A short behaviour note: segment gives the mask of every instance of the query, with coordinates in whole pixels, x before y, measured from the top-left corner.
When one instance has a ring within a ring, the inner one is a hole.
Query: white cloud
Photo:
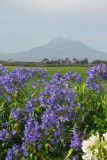
[[[84,14],[88,13],[89,14],[102,13],[107,14],[107,0],[7,0],[0,0],[0,14],[3,13],[3,14],[14,11],[18,12],[19,9],[19,15],[21,11],[22,12],[27,12],[45,14],[51,15],[51,14],[55,15],[60,14],[68,14],[72,13],[77,14]]]

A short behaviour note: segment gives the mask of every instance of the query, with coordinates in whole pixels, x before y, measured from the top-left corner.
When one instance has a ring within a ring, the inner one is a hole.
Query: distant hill
[[[89,61],[92,61],[98,59],[103,60],[107,60],[107,53],[99,51],[96,50],[90,47],[89,47],[83,43],[77,40],[74,40],[70,37],[66,35],[59,37],[51,41],[47,44],[39,47],[28,50],[28,51],[16,53],[10,54],[6,54],[0,53],[0,60],[7,60],[12,59],[12,61],[23,61],[28,62],[26,61],[33,62],[39,62],[45,58],[47,58],[51,60],[54,59],[62,59],[69,58],[71,61],[74,57],[75,58],[79,60],[82,60],[86,58],[88,58]]]

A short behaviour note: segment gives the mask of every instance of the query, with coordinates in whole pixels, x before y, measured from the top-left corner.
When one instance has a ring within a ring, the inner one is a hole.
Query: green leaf
[[[31,152],[30,157],[32,160],[33,155]]]
[[[5,143],[2,143],[2,147],[6,146],[5,145]]]
[[[47,154],[48,152],[49,144],[48,143],[45,145],[45,150]]]
[[[69,155],[70,156],[74,149],[72,148],[70,148],[65,159],[68,159]]]
[[[37,160],[37,156],[36,157],[35,155],[34,160]]]

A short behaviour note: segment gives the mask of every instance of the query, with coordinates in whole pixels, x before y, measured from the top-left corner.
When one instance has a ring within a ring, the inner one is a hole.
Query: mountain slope
[[[89,47],[81,42],[76,40],[73,40],[69,37],[65,35],[62,37],[60,37],[53,40],[48,43],[48,44],[23,52],[16,53],[12,54],[2,54],[2,58],[0,53],[0,60],[7,60],[12,59],[12,61],[26,61],[39,62],[45,58],[47,58],[51,60],[55,58],[58,59],[64,59],[68,57],[71,61],[73,58],[77,58],[79,60],[83,60],[84,58],[88,58],[90,62],[91,61],[96,60],[96,59],[107,60],[107,53],[101,52],[94,49],[90,47]]]

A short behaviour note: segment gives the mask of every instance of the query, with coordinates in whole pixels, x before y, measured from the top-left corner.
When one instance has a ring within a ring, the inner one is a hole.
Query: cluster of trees
[[[46,58],[42,60],[41,63],[42,64],[71,64],[71,60],[70,62],[69,58],[63,59],[65,60],[61,59],[55,60],[50,60]]]
[[[84,60],[79,60],[75,58],[74,57],[72,63],[69,58],[63,59],[54,60],[50,60],[47,58],[46,58],[42,60],[41,63],[42,64],[83,64],[81,65],[85,64],[89,64],[88,58],[87,60],[87,58],[83,59]],[[93,61],[90,63],[91,64],[98,64],[102,63],[107,64],[107,61],[103,61],[98,59]]]
[[[43,66],[48,66],[46,67],[51,66],[80,66],[89,65],[98,64],[102,63],[107,65],[107,61],[103,61],[98,59],[93,61],[90,63],[89,62],[87,58],[83,59],[84,60],[79,60],[75,58],[74,57],[72,63],[69,58],[55,60],[54,58],[54,60],[50,60],[46,58],[44,59],[40,62],[17,62],[19,61],[15,62],[5,61],[0,61],[0,63],[4,65],[5,66],[10,66],[8,65],[13,66],[23,66],[34,67],[38,66],[42,67]]]
[[[86,58],[82,60],[78,60],[75,58],[73,58],[73,64],[89,64],[88,59]]]
[[[42,64],[89,64],[88,59],[86,58],[82,60],[78,60],[75,58],[73,58],[73,62],[70,61],[69,58],[63,59],[54,60],[50,60],[46,58],[42,60],[41,63]]]
[[[103,61],[98,59],[96,61],[95,59],[92,63],[91,61],[91,64],[101,64],[102,63],[107,65],[107,61]]]
[[[50,60],[46,58],[42,60],[41,63],[42,64],[89,64],[88,59],[86,58],[82,60],[78,60],[75,58],[73,58],[73,62],[70,61],[69,58],[63,59],[54,60]]]

